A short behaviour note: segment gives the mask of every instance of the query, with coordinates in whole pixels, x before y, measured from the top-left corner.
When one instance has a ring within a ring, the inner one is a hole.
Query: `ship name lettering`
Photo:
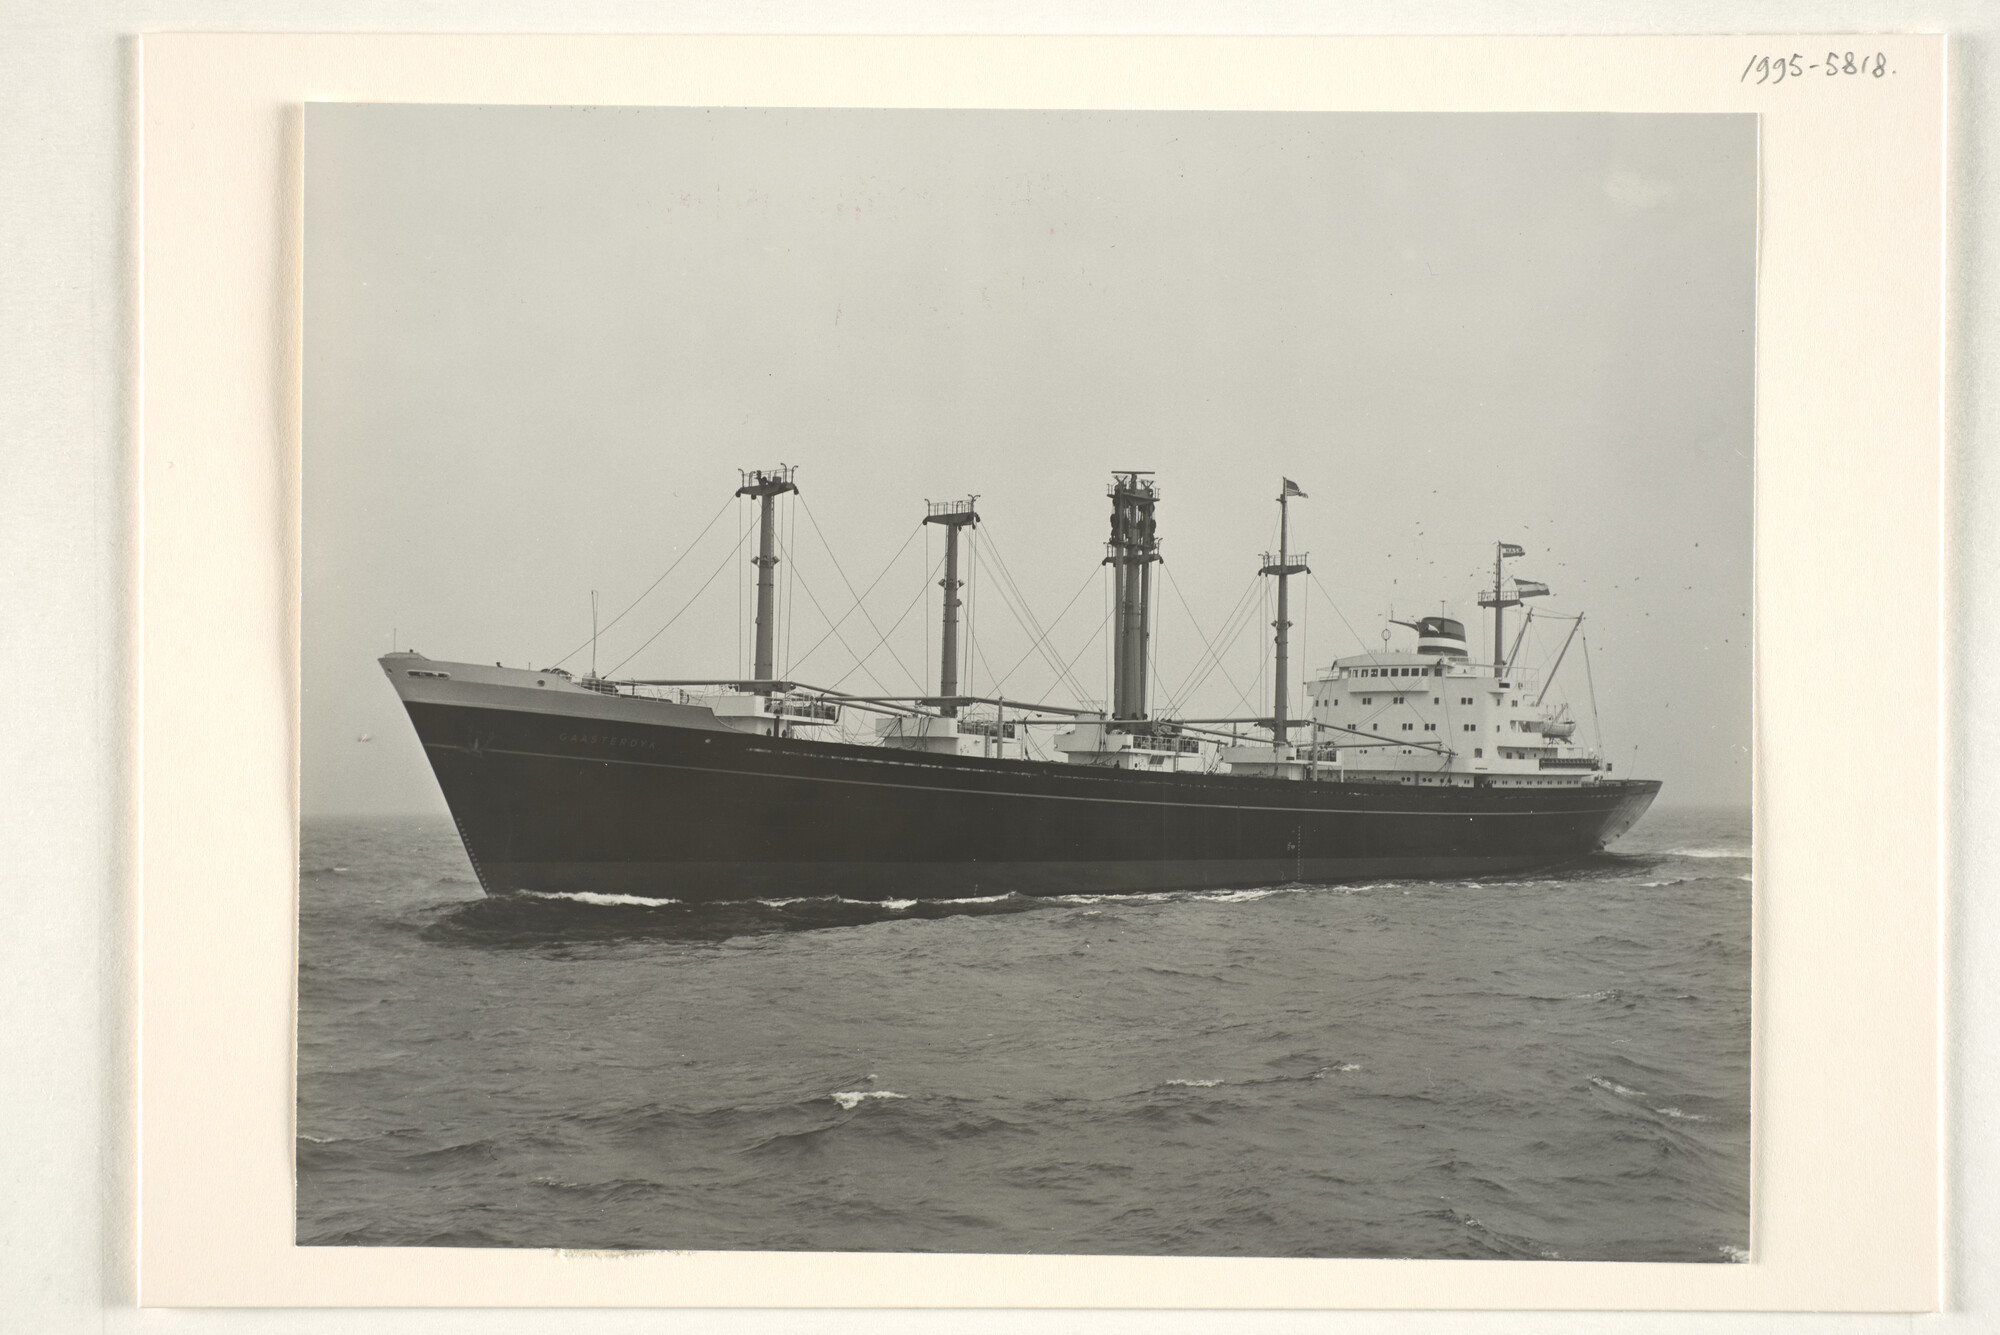
[[[655,749],[656,743],[650,740],[591,734],[565,732],[558,735],[561,741],[585,744],[648,749]]]

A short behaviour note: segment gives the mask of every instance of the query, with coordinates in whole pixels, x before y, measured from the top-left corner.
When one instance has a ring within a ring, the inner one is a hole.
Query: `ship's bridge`
[[[1564,703],[1550,700],[1539,673],[1420,650],[1362,654],[1340,659],[1307,680],[1312,758],[1344,779],[1430,785],[1570,786],[1595,781],[1603,770],[1597,751],[1575,743],[1576,724]]]

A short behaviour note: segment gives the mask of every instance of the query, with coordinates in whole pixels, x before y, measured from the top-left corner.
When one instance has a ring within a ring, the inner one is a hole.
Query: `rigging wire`
[[[1202,642],[1206,657],[1199,655],[1181,683],[1182,690],[1173,696],[1177,704],[1186,702],[1193,694],[1189,684],[1206,659],[1216,660],[1216,666],[1220,667],[1220,656],[1193,612],[1191,606],[1166,563],[1162,562],[1162,568],[1167,574],[1167,580]],[[1226,669],[1222,668],[1225,679],[1240,697],[1241,692]],[[1236,617],[1237,609],[1233,607],[1224,624],[1225,630]],[[1239,608],[1249,591],[1247,585],[1244,595],[1237,600]]]
[[[1270,677],[1269,663],[1272,644],[1268,639],[1260,639],[1258,682],[1258,711],[1259,716],[1271,712],[1264,707],[1268,697]],[[1267,622],[1274,619],[1270,587],[1265,584],[1260,590],[1261,617]]]
[[[1097,576],[1098,571],[1093,570],[1086,578],[1040,639],[1045,639],[1059,625]],[[1032,645],[992,686],[990,693],[997,696],[1001,694],[1006,683],[1026,660],[1035,654],[1039,645],[1039,641]],[[1078,688],[1076,693],[1080,703],[1083,693]],[[1075,680],[1070,678],[1072,686],[1076,687]]]
[[[978,563],[976,559],[977,525],[966,528],[964,533],[966,550],[966,630],[967,652],[962,690],[964,694],[973,694],[973,667],[978,652],[976,625]]]
[[[1184,700],[1191,700],[1213,673],[1222,667],[1222,655],[1229,652],[1249,625],[1259,604],[1256,595],[1261,578],[1254,575],[1217,638],[1221,646],[1211,659],[1207,670],[1181,693]],[[1224,669],[1223,674],[1246,714],[1254,714],[1258,711],[1249,701],[1245,692]]]
[[[870,650],[869,657],[886,642],[888,637],[896,631],[920,601],[925,601],[930,583],[928,575],[938,575],[942,562],[941,556],[937,563],[931,567],[925,581],[897,619],[881,637],[881,642],[875,648]],[[853,668],[833,683],[829,689],[837,690],[859,668],[857,663],[857,668]],[[929,694],[928,678],[923,693]],[[927,529],[931,526],[923,525]]]
[[[673,573],[700,542],[728,508],[731,502],[726,500],[710,519],[694,540],[687,545],[670,566],[616,616],[599,628],[598,634],[607,631],[621,620]],[[594,637],[587,639],[550,666],[559,666],[593,643]]]
[[[1032,639],[1031,651],[1040,650],[1045,662],[1057,673],[1053,685],[1058,688],[1066,686],[1080,699],[1084,694],[1080,683],[1067,673],[1066,665],[1045,646],[1049,633],[1040,624],[1005,559],[997,539],[988,525],[986,544],[1000,582],[998,586],[1003,602]]]
[[[1110,684],[1111,680],[1112,637],[1105,637],[1103,659],[1103,674],[1101,682],[1103,693],[1100,699],[1100,706],[1108,712],[1113,697]],[[1099,566],[1105,577],[1103,584],[1103,615],[1096,635],[1101,635],[1111,616],[1111,592],[1115,568],[1107,562]]]
[[[1297,689],[1299,693],[1299,716],[1311,718],[1311,711],[1307,704],[1306,679],[1312,669],[1309,649],[1310,639],[1310,596],[1302,600],[1300,631],[1300,648],[1297,659],[1301,666],[1296,675],[1298,679]],[[1279,743],[1286,742],[1286,738],[1278,738]]]
[[[850,608],[835,624],[843,623],[856,610],[863,611],[864,619],[868,619],[871,631],[877,629],[874,624],[872,618],[868,618],[864,604],[865,599],[872,594],[874,590],[902,556],[916,536],[915,526],[906,538],[902,547],[894,554],[865,591],[857,597],[855,606]],[[825,643],[827,639],[835,637],[832,629],[803,654],[800,656],[794,666],[795,670],[812,657],[813,653]],[[914,677],[898,658],[897,663],[898,667],[904,672],[905,676],[910,677],[914,681]],[[919,690],[924,689],[919,684]],[[845,581],[844,571],[842,577]],[[893,648],[891,652],[893,657]]]
[[[1074,665],[1104,633],[1105,626],[1109,620],[1107,616],[1069,662],[1070,667]],[[1097,702],[1099,709],[1108,713],[1109,696]],[[1088,703],[1083,697],[1079,696],[1079,704]]]
[[[738,674],[739,679],[746,677],[747,646],[745,636],[745,605],[746,599],[745,576],[746,566],[740,563],[737,568],[736,597],[737,630],[736,643]],[[744,517],[744,497],[739,493],[736,498],[740,548],[746,533]]]
[[[925,602],[924,614],[921,620],[924,639],[923,672],[921,694],[927,696],[931,694],[929,673],[931,663],[930,638],[930,627],[931,621],[928,605],[929,579],[926,575],[926,579],[919,592]],[[930,560],[930,525],[924,523],[925,535],[925,561],[926,569],[934,572],[937,568]]]
[[[816,517],[800,498],[800,508],[805,509],[809,522],[838,574],[855,602],[855,607],[843,614],[842,621],[855,610],[860,610],[864,618],[869,624],[871,630],[876,630],[880,634],[879,628],[875,624],[872,616],[865,607],[865,599],[888,571],[889,566],[885,566],[883,571],[869,587],[868,591],[858,595],[854,593],[854,586],[846,573],[829,541],[825,537],[823,531],[817,523]],[[898,667],[913,683],[917,684],[919,691],[927,690],[917,679],[895,653],[893,646],[889,646],[889,654],[896,662]],[[907,548],[909,542],[907,538],[905,543],[891,559],[891,565],[902,555],[902,551]],[[917,527],[929,527],[920,523]],[[819,643],[824,643],[824,636]],[[804,658],[797,660],[802,663]],[[807,656],[811,656],[809,650]]]
[[[830,627],[830,632],[854,658],[854,652],[843,636],[839,635],[837,627],[811,590],[809,584],[805,583],[801,574],[795,571],[792,577],[796,587],[803,590],[813,607]],[[888,689],[860,659],[856,658],[857,665],[867,676],[879,692],[887,695]],[[785,548],[785,560],[791,561],[791,553]]]
[[[724,560],[672,617],[644,642],[610,669],[610,673],[615,673],[651,644],[685,614],[737,555],[743,544],[741,537],[737,545],[725,556]]]
[[[783,648],[781,660],[785,665],[785,675],[790,676],[790,653],[793,646],[793,617],[795,609],[798,574],[797,562],[789,556],[795,549],[796,521],[799,505],[795,502],[799,494],[794,491],[795,503],[787,508],[785,532],[781,540],[787,553],[786,562],[787,577],[784,588]]]
[[[1604,752],[1604,745],[1594,689],[1594,678],[1592,677],[1588,649],[1587,635],[1580,635],[1581,639],[1593,719],[1593,733],[1596,739],[1596,748],[1601,756]]]
[[[1355,631],[1315,573],[1308,572],[1308,576],[1314,587],[1318,588],[1321,594],[1360,647],[1363,653],[1372,652],[1364,639]]]

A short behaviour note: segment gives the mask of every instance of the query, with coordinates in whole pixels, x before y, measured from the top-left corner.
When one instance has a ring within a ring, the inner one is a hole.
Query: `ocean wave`
[[[568,901],[601,906],[662,906],[680,904],[680,900],[671,898],[657,898],[620,894],[610,894],[595,892],[551,892],[521,891],[523,895],[536,899]]]
[[[1316,1080],[1321,1079],[1330,1074],[1351,1073],[1362,1069],[1358,1063],[1348,1062],[1340,1062],[1325,1066],[1314,1072],[1310,1078]]]
[[[1702,847],[1700,848],[1680,848],[1663,850],[1663,855],[1695,858],[1714,859],[1729,859],[1748,860],[1752,854],[1747,850],[1733,850]]]
[[[844,1110],[852,1110],[866,1100],[872,1099],[891,1100],[904,1100],[910,1096],[897,1092],[884,1090],[880,1091],[837,1091],[828,1096]]]
[[[1749,1250],[1726,1244],[1719,1244],[1718,1249],[1730,1263],[1748,1264],[1752,1258]]]
[[[1226,1083],[1221,1079],[1197,1079],[1173,1078],[1162,1083],[1167,1086],[1179,1086],[1195,1088],[1210,1088]]]
[[[995,904],[1015,898],[1010,892],[995,895],[954,897],[924,900],[912,899],[862,899],[835,895],[762,898],[750,901],[765,907],[782,909],[802,904],[840,905],[897,911],[904,911],[921,903],[929,907],[947,909],[957,906]]]
[[[1590,1083],[1620,1097],[1637,1103],[1658,1115],[1679,1121],[1702,1123],[1708,1122],[1713,1119],[1700,1114],[1690,1113],[1671,1105],[1654,1105],[1647,1101],[1649,1097],[1645,1091],[1635,1089],[1603,1077],[1591,1076]]]
[[[1081,905],[1095,905],[1109,902],[1134,904],[1152,902],[1160,902],[1187,897],[1188,891],[1159,891],[1154,892],[1106,893],[1081,893],[1048,897],[1054,902]]]

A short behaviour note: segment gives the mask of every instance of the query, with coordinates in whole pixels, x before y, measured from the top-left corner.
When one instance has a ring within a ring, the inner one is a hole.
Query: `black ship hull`
[[[754,735],[732,730],[407,699],[405,703],[480,879],[488,894],[595,892],[697,902],[832,895],[874,901],[1157,891],[1398,877],[1462,877],[1516,871],[1573,860],[1603,846],[1636,823],[1660,788],[1656,781],[1611,781],[1539,788],[1295,781],[1184,773],[1149,773],[1060,763],[972,758]]]

